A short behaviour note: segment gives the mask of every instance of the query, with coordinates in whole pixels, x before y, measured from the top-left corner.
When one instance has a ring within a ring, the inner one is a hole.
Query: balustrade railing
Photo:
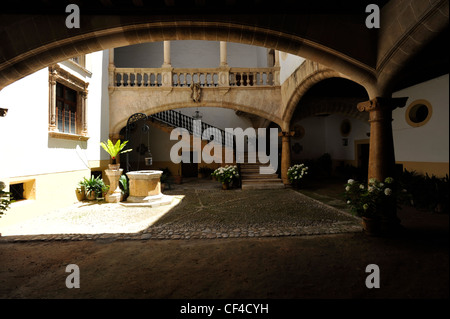
[[[110,85],[116,87],[158,87],[162,86],[177,87],[190,87],[192,83],[198,83],[202,87],[245,87],[268,86],[274,86],[279,85],[279,68],[231,68],[227,69],[213,68],[203,68],[199,69],[191,68],[176,68],[172,69],[158,68],[116,68],[110,71],[111,79]]]

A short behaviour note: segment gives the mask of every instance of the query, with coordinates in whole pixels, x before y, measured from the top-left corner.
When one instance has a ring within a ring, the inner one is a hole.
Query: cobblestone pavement
[[[71,207],[23,223],[10,231],[11,235],[4,231],[0,241],[16,242],[21,241],[113,240],[178,240],[201,239],[259,237],[297,236],[354,232],[361,232],[360,220],[344,212],[303,195],[292,189],[270,190],[248,190],[234,189],[227,191],[221,190],[217,182],[203,181],[195,181],[173,186],[171,190],[165,190],[164,194],[175,197],[171,207],[148,208],[136,207],[124,207],[118,204],[88,204],[78,203]]]

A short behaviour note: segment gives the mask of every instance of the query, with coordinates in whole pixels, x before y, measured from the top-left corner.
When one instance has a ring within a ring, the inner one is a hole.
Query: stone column
[[[171,62],[170,45],[170,41],[164,41],[164,59],[162,68],[163,67],[171,67]]]
[[[161,73],[161,86],[167,88],[171,89],[172,87],[172,75],[173,77],[170,55],[170,41],[164,41],[164,62],[162,66],[163,69]]]
[[[279,52],[278,50],[274,50],[274,67],[278,67],[280,66],[279,61]]]
[[[228,66],[227,61],[227,42],[223,41],[220,41],[220,64],[221,68],[222,66],[226,67]]]
[[[282,146],[281,161],[280,166],[281,174],[281,178],[284,184],[286,185],[290,184],[287,174],[287,171],[290,166],[291,162],[290,151],[290,142],[291,132],[281,132],[280,134],[282,138]]]
[[[395,173],[395,158],[392,127],[392,111],[398,107],[404,107],[406,102],[407,98],[384,98],[378,97],[367,101],[359,103],[357,107],[359,111],[365,111],[369,112],[370,133],[369,162],[368,179],[374,178],[382,182],[387,177],[394,177]],[[397,216],[396,204],[391,207],[386,208],[382,217],[382,231],[386,233],[391,233],[398,229],[400,222]]]
[[[81,136],[86,136],[88,135],[87,116],[87,95],[88,91],[87,88],[87,84],[82,92],[80,92],[81,98],[81,102],[82,122]]]
[[[370,133],[369,160],[369,167],[368,178],[375,178],[380,181],[384,180],[388,176],[392,177],[395,172],[395,160],[392,127],[392,111],[398,107],[404,107],[406,102],[407,98],[382,98],[378,97],[368,101],[359,103],[357,107],[359,111],[365,111],[369,112]]]
[[[109,51],[109,62],[108,66],[109,78],[109,86],[110,88],[114,87],[114,83],[116,80],[114,77],[115,68],[114,59],[114,48],[110,48]]]
[[[57,127],[56,118],[56,80],[57,72],[51,68],[49,68],[50,73],[49,78],[49,99],[50,97],[49,106],[49,131],[54,132],[54,131],[58,131]]]

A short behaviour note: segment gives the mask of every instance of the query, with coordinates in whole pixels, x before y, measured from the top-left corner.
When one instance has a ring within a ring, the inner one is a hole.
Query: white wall
[[[354,141],[359,140],[368,139],[366,133],[370,131],[370,127],[368,123],[363,121],[351,118],[338,114],[332,114],[326,117],[311,117],[294,122],[294,125],[301,125],[305,130],[305,134],[303,138],[291,137],[291,157],[293,161],[310,159],[314,159],[319,157],[325,153],[329,153],[332,159],[339,160],[354,160],[355,156]],[[344,119],[348,119],[351,124],[351,130],[348,136],[344,137],[340,131],[341,124]],[[300,153],[296,154],[292,149],[295,143],[299,143],[303,149]],[[347,147],[343,145],[342,138],[347,138],[348,142]]]
[[[393,111],[393,128],[395,152],[396,161],[429,162],[449,162],[449,74],[439,77],[413,86],[394,93],[392,97],[408,97],[405,107]],[[417,99],[424,99],[430,102],[432,106],[432,115],[429,121],[425,125],[418,127],[412,127],[406,122],[405,115],[408,105]]]
[[[114,50],[114,63],[116,67],[132,67],[159,68],[163,63],[163,42],[151,42],[116,48]]]
[[[250,127],[252,127],[250,120],[242,116],[236,115],[235,111],[231,109],[215,107],[201,107],[197,110],[202,114],[202,122],[206,123],[213,126],[224,130],[226,128],[235,128],[239,127],[243,129]],[[185,115],[192,117],[197,109],[197,108],[183,108],[179,109],[175,109]]]
[[[88,133],[90,137],[89,141],[76,141],[49,137],[48,133],[49,113],[49,81],[48,68],[45,68],[9,85],[0,92],[0,106],[9,109],[7,116],[0,118],[0,135],[2,139],[2,146],[0,152],[0,178],[24,176],[73,171],[86,169],[85,164],[76,151],[77,145],[89,156],[89,160],[99,160],[101,156],[99,142],[102,136],[107,138],[109,127],[108,112],[104,109],[107,104],[107,90],[102,89],[102,61],[104,57],[103,52],[90,54],[88,67],[92,67],[92,77],[85,80],[90,81],[88,99]],[[67,65],[63,65],[64,69],[68,69]],[[105,112],[102,115],[102,105]]]
[[[267,50],[266,48],[242,44],[229,42],[227,45],[227,62],[230,67],[247,67],[245,68],[267,67]]]
[[[289,77],[305,60],[305,59],[299,56],[294,55],[283,52],[279,52],[280,74],[280,84],[284,83]]]
[[[301,159],[311,159],[316,158],[322,155],[326,152],[325,135],[325,119],[321,117],[311,117],[300,120],[302,121],[297,121],[292,125],[302,125],[305,131],[304,137],[300,138],[295,136],[291,138],[291,159],[294,161]],[[302,149],[298,154],[293,151],[292,148],[297,142],[301,145]]]
[[[108,85],[109,81],[108,74],[109,50],[100,51],[90,54],[86,57],[86,65],[92,73],[88,90],[89,91],[87,104],[88,112],[88,134],[90,138],[88,141],[88,146],[86,152],[88,159],[92,161],[99,160],[108,160],[109,156],[99,145],[100,141],[106,141],[109,137],[109,98]]]
[[[339,114],[333,114],[325,118],[326,142],[326,149],[333,159],[342,160],[355,160],[355,141],[360,140],[369,139],[366,133],[370,132],[370,126],[368,122],[350,118]],[[343,137],[340,130],[342,121],[346,119],[350,120],[351,126],[351,130],[347,137]],[[343,146],[343,138],[347,138],[348,142],[347,146]]]
[[[171,65],[175,68],[217,68],[220,64],[220,46],[219,41],[181,40],[176,41],[171,41]],[[114,62],[116,67],[136,67],[159,68],[163,63],[163,42],[152,42],[117,48],[115,50]],[[230,67],[267,67],[267,50],[266,48],[236,43],[227,43],[227,62]]]

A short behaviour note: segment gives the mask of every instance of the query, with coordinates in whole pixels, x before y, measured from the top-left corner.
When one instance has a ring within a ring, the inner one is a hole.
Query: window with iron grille
[[[60,132],[73,134],[77,134],[77,92],[57,82],[56,87],[56,110],[57,128]]]

